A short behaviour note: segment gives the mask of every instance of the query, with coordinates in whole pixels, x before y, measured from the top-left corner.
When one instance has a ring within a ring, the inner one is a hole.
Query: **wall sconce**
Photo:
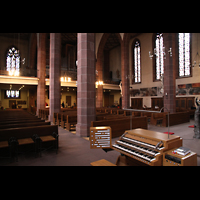
[[[150,59],[152,59],[154,55],[150,53],[152,52],[149,51],[149,55]]]
[[[156,58],[158,55],[157,56],[157,52],[156,48],[154,48],[154,52],[152,55],[150,50],[149,52],[149,56],[151,60],[155,54]],[[163,53],[163,58],[166,59],[165,47],[164,46],[161,53]],[[172,56],[172,48],[169,48],[168,53],[170,56],[171,58]]]
[[[25,58],[23,58],[22,61],[21,61],[24,66],[25,63]]]
[[[97,81],[96,83],[97,87],[99,85],[103,85],[103,81]]]
[[[63,82],[71,82],[71,78],[69,77],[61,77],[60,81]]]
[[[100,86],[103,85],[103,81],[96,81],[95,83],[96,85],[96,87],[97,89],[99,84]]]
[[[126,79],[133,79],[134,76],[132,75],[133,76],[127,75],[126,74]]]
[[[194,56],[194,61],[192,65],[190,63],[190,66],[195,67],[197,63],[196,58],[199,62],[199,56],[200,58],[198,51],[195,57]],[[200,68],[200,61],[198,65]],[[198,57],[198,58],[197,59],[197,57]]]
[[[170,56],[171,58],[172,56],[172,48],[170,48],[168,52]]]

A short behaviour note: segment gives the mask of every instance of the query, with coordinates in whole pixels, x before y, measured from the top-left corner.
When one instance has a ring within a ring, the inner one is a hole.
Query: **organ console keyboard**
[[[178,136],[170,135],[169,139],[167,135],[168,134],[165,134],[158,132],[137,128],[139,129],[128,130],[119,138],[120,139],[114,142],[116,143],[112,145],[112,149],[113,149],[119,152],[127,157],[126,165],[129,160],[130,165],[134,164],[134,163],[138,165],[143,164],[141,165],[159,166],[163,165],[163,152],[168,151],[168,150],[182,146],[182,140],[183,139]],[[120,159],[123,160],[125,159]]]

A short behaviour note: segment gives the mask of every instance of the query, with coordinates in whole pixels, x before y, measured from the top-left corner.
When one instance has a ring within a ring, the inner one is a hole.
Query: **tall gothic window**
[[[156,34],[155,43],[155,50],[153,51],[157,51],[153,53],[156,53],[156,63],[155,61],[156,67],[156,80],[160,80],[161,76],[164,72],[164,64],[163,49],[163,35],[162,33],[158,33]]]
[[[18,50],[14,47],[12,47],[7,53],[6,68],[6,69],[9,73],[9,75],[19,76],[20,66],[20,59],[19,50]]]
[[[140,48],[140,44],[139,40],[136,40],[135,44],[134,45],[134,83],[140,83],[141,81],[141,75],[140,71],[141,73],[140,58],[141,57],[140,54],[141,56],[140,51],[141,53]]]
[[[182,77],[186,76],[190,76],[190,33],[179,33],[179,37],[178,35],[179,41],[179,76]]]

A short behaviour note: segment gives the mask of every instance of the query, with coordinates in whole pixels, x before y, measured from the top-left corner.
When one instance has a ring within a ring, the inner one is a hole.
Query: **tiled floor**
[[[42,153],[42,157],[35,158],[33,154],[19,155],[18,160],[20,161],[10,163],[9,159],[4,159],[0,158],[0,165],[9,166],[90,166],[90,163],[101,159],[105,159],[113,163],[115,163],[119,153],[115,151],[111,151],[107,153],[100,149],[90,149],[90,144],[88,139],[81,138],[70,132],[59,127],[59,147],[58,154],[55,153],[55,151],[51,150]],[[194,133],[192,128],[187,127],[194,124],[194,120],[190,120],[191,122],[183,124],[170,127],[170,132],[174,132],[176,136],[177,134],[183,138],[183,146],[190,148],[193,151],[200,155],[200,139],[193,138]],[[149,124],[147,129],[162,132],[168,131],[167,127],[163,127],[155,126]],[[200,157],[198,157],[198,166],[200,166]],[[118,138],[114,138],[111,143],[113,143]]]

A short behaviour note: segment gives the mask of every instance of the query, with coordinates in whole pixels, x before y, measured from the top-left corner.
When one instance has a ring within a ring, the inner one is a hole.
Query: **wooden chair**
[[[6,148],[10,149],[9,146],[9,145],[8,141],[0,141],[0,149]],[[11,156],[7,157],[0,157],[3,158],[11,158]],[[10,153],[9,155],[11,155]]]
[[[10,149],[10,158],[12,158],[12,154],[14,154],[14,158],[17,157],[17,145],[18,143],[16,137],[10,137],[8,142]],[[18,161],[18,158],[15,160]]]
[[[18,147],[24,145],[34,144],[34,142],[32,138],[24,138],[22,139],[18,139],[17,142],[17,152],[16,153],[17,157],[16,161],[18,162]]]
[[[55,144],[56,153],[57,155],[58,145],[58,134],[54,132],[53,131],[52,135],[42,136],[38,137],[40,138],[40,155],[41,157],[41,153],[42,149],[44,150],[42,151],[48,150],[46,149],[52,148]],[[52,141],[54,145],[49,147],[45,149],[45,148],[42,148],[42,147],[42,143],[47,142],[49,142]]]

